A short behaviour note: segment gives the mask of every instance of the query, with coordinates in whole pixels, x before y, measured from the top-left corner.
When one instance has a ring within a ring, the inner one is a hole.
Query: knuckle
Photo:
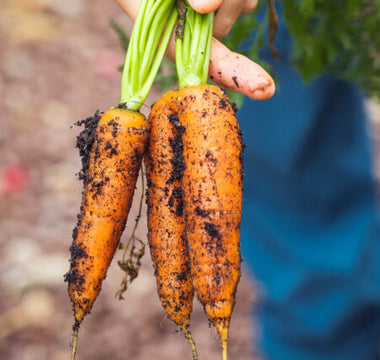
[[[248,14],[252,12],[256,7],[258,2],[258,0],[247,0],[243,8],[242,13],[243,14]]]
[[[219,21],[215,23],[214,30],[214,34],[213,32],[214,37],[219,38],[217,39],[227,36],[230,31],[232,27],[234,22],[232,20],[226,19],[220,19]]]

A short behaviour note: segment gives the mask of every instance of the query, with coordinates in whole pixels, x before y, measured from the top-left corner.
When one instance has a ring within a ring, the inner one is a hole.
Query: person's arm
[[[275,89],[275,85],[273,80],[269,74],[260,66],[242,55],[231,51],[220,42],[214,38],[212,43],[209,73],[209,77],[220,86],[231,90],[240,92],[254,99],[263,100],[270,98],[274,93]],[[215,20],[214,33],[218,26],[221,30],[216,35],[221,36],[226,35],[239,15],[253,10],[256,4],[257,0],[216,0],[190,0],[189,2],[195,10],[200,10],[207,13],[216,9],[220,5]],[[115,0],[133,21],[136,18],[140,0]],[[174,54],[175,44],[174,37],[169,45],[167,54],[169,58],[174,59]],[[212,4],[206,8],[205,4]]]

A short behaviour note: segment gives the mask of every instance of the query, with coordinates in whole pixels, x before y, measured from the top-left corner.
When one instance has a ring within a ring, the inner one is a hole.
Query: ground
[[[116,67],[123,62],[123,52],[109,23],[112,18],[130,31],[131,25],[127,18],[111,0],[66,0],[3,0],[0,15],[0,41],[2,45],[0,60],[0,106],[1,120],[0,143],[0,283],[0,358],[11,360],[64,360],[70,357],[70,342],[73,319],[63,277],[69,266],[69,249],[72,231],[80,204],[81,184],[75,176],[80,167],[80,160],[75,147],[75,139],[79,130],[72,123],[118,103],[120,75]],[[147,253],[139,277],[129,288],[124,301],[117,300],[114,296],[123,275],[115,260],[91,315],[85,320],[81,329],[77,359],[111,359],[191,359],[190,347],[166,317],[156,294],[152,265]],[[230,359],[255,360],[252,338],[254,333],[250,319],[255,292],[248,275],[245,271],[239,287],[237,303],[231,324]],[[192,331],[199,348],[200,359],[220,359],[220,349],[215,331],[208,323],[200,306],[196,305],[192,318]],[[378,107],[371,102],[370,108],[372,116],[371,133],[378,139],[380,119]],[[147,112],[158,93],[155,88],[142,111]],[[143,218],[138,235],[146,240],[146,224]],[[136,202],[128,224],[133,224],[137,208]]]

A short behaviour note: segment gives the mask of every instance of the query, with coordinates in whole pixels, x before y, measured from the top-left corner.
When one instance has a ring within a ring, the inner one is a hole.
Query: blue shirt
[[[290,66],[288,58],[290,43],[286,30],[282,27],[278,39],[281,61],[274,62],[267,52],[262,56],[272,63],[273,69],[279,81],[279,87],[274,97],[267,101],[246,101],[238,115],[245,143],[245,185],[242,227],[242,255],[257,280],[260,299],[255,311],[259,327],[259,348],[269,360],[374,360],[380,340],[380,222],[376,198],[371,155],[362,95],[357,88],[345,82],[325,76],[306,85]]]

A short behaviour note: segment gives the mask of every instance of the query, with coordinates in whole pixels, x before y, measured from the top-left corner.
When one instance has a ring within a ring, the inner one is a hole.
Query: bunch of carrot
[[[66,276],[75,317],[73,354],[74,358],[79,327],[85,315],[89,313],[98,294],[126,223],[142,159],[145,155],[147,183],[148,227],[148,239],[156,277],[158,295],[167,314],[183,331],[193,350],[193,358],[197,360],[197,352],[188,326],[195,292],[205,310],[207,317],[215,326],[221,338],[224,360],[227,359],[227,343],[229,324],[240,274],[240,226],[242,199],[242,139],[234,109],[223,91],[214,85],[206,85],[212,37],[213,14],[202,15],[195,12],[181,1],[177,1],[178,10],[172,0],[143,0],[136,20],[128,50],[122,78],[120,106],[85,120],[86,127],[77,140],[84,166],[81,173],[84,183],[81,211],[73,235],[70,270]],[[148,121],[138,111],[152,84],[172,32],[176,23],[176,61],[180,90],[166,93],[153,105]]]
[[[178,14],[173,8],[175,0],[143,0],[139,12],[131,37],[123,71],[120,102],[118,106],[80,122],[85,124],[85,128],[78,137],[77,143],[82,159],[82,168],[80,176],[84,183],[81,207],[77,225],[73,231],[73,242],[70,248],[71,256],[70,271],[64,276],[68,286],[69,296],[72,302],[75,321],[73,328],[74,336],[72,358],[75,357],[79,328],[84,318],[90,311],[101,289],[102,284],[126,224],[148,137],[148,130],[145,118],[139,111],[148,94],[163,58],[169,40],[177,20]]]
[[[240,275],[240,227],[242,200],[242,139],[234,109],[223,91],[215,86],[206,84],[212,36],[213,14],[201,15],[187,7],[185,20],[180,14],[176,43],[176,61],[180,90],[168,92],[155,103],[148,121],[150,130],[146,159],[148,186],[148,237],[156,271],[159,296],[170,318],[187,331],[191,308],[193,287],[204,308],[208,318],[216,327],[222,341],[223,359],[227,359],[227,343],[229,323],[235,300],[235,294]],[[164,214],[166,218],[159,218],[157,214]],[[181,294],[188,294],[185,302]]]

